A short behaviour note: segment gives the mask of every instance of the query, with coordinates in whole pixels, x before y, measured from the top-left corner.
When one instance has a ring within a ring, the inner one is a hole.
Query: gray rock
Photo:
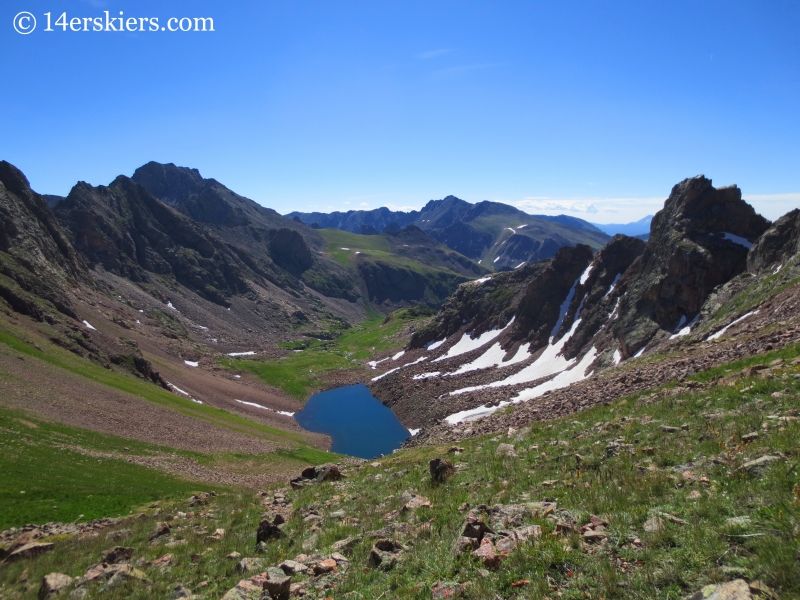
[[[289,600],[290,595],[291,577],[286,575],[284,571],[280,568],[270,567],[267,571],[268,580],[264,583],[264,588],[270,595],[273,600]]]
[[[497,446],[496,454],[501,455],[516,456],[516,449],[514,445],[506,443],[502,443]]]
[[[244,574],[248,572],[255,571],[259,571],[262,569],[264,561],[260,558],[254,557],[249,557],[243,559],[237,563],[236,568],[237,572]]]
[[[758,477],[762,476],[768,467],[773,463],[784,460],[782,457],[774,455],[767,455],[745,463],[737,470],[744,472],[746,472],[752,475]]]
[[[749,585],[744,580],[738,579],[733,581],[723,584],[705,586],[703,589],[688,597],[687,600],[753,600],[753,595],[751,594]]]
[[[52,596],[58,595],[72,583],[73,578],[65,574],[59,573],[51,573],[44,576],[38,594],[39,600],[43,600]]]

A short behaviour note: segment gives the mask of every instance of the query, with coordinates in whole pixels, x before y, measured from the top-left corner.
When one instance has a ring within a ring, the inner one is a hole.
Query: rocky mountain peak
[[[205,181],[196,168],[179,167],[172,163],[163,164],[151,161],[135,170],[132,179],[145,187],[156,197],[171,204],[179,203],[191,196],[198,194],[201,190]]]
[[[743,201],[741,191],[736,185],[714,188],[711,180],[702,175],[683,180],[674,186],[662,210],[655,215],[651,223],[651,236],[663,236],[672,231],[691,238],[698,236],[729,233],[752,242],[766,230],[770,222],[757,214],[752,206]]]

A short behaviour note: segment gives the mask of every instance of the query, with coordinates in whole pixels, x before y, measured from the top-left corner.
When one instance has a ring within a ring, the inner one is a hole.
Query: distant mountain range
[[[592,224],[610,236],[621,234],[633,237],[640,237],[645,240],[649,237],[651,221],[654,215],[649,215],[639,220],[634,222],[623,224]]]
[[[317,228],[333,228],[360,234],[392,233],[412,224],[448,247],[494,270],[513,270],[535,261],[551,258],[560,247],[586,244],[594,250],[601,248],[612,238],[598,227],[586,221],[565,215],[555,216],[531,215],[507,204],[485,201],[473,204],[450,195],[441,200],[431,200],[419,211],[392,211],[386,208],[327,213],[308,213],[292,212],[285,216]]]

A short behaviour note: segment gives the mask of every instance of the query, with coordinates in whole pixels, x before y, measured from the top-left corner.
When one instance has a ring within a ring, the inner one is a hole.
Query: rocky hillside
[[[791,213],[772,225],[746,204],[735,186],[717,189],[702,175],[676,184],[661,211],[654,216],[649,241],[619,235],[595,255],[588,246],[564,247],[552,259],[505,274],[462,285],[432,322],[412,337],[406,367],[374,376],[372,391],[413,427],[432,426],[444,419],[448,425],[481,418],[509,405],[531,402],[608,371],[613,372],[635,357],[660,355],[679,356],[687,342],[707,338],[735,318],[745,318],[762,303],[774,300],[766,290],[767,280],[783,271],[786,285],[795,285],[790,265],[797,253],[796,213]]]
[[[583,220],[562,215],[555,217],[531,215],[506,204],[487,201],[471,204],[452,195],[440,200],[431,200],[419,211],[390,213],[385,208],[369,211],[350,211],[346,213],[292,213],[286,215],[323,228],[330,227],[360,233],[371,230],[377,233],[388,229],[391,233],[412,223],[443,244],[493,270],[513,270],[525,264],[552,257],[560,247],[584,243],[596,250],[603,246],[610,238],[597,227]]]

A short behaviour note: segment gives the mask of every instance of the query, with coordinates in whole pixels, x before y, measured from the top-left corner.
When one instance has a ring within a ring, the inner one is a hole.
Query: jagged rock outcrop
[[[771,225],[741,198],[741,191],[735,186],[714,189],[710,180],[701,175],[683,181],[674,187],[662,210],[653,217],[650,237],[643,252],[621,279],[615,294],[621,299],[618,319],[614,325],[614,336],[618,341],[623,358],[630,356],[648,344],[659,332],[672,333],[678,326],[691,321],[699,312],[712,290],[745,270],[749,246]]]
[[[74,245],[91,264],[101,265],[106,270],[135,281],[148,282],[148,273],[171,277],[212,302],[226,305],[228,295],[246,293],[249,289],[247,278],[256,276],[225,243],[204,230],[190,219],[158,200],[143,187],[125,176],[119,176],[108,186],[95,187],[83,182],[78,183],[66,198],[56,206],[54,213],[69,231]]]
[[[312,228],[299,221],[284,217],[278,213],[232,191],[216,180],[203,178],[198,170],[169,164],[150,162],[137,169],[131,178],[146,188],[157,198],[207,228],[234,251],[240,261],[279,287],[299,289],[302,283],[325,296],[356,302],[359,294],[352,277],[343,267],[320,252],[326,244],[323,238]]]
[[[800,250],[800,210],[795,209],[778,219],[754,244],[747,257],[747,271],[754,274],[761,274],[768,270],[774,270],[779,266],[783,267],[791,263]]]
[[[0,161],[0,297],[16,311],[40,319],[44,318],[48,308],[41,301],[51,304],[58,311],[73,317],[75,314],[64,291],[69,286],[73,286],[79,282],[89,283],[89,277],[85,265],[70,242],[67,235],[51,212],[43,198],[32,190],[26,177],[16,167],[5,161]]]

